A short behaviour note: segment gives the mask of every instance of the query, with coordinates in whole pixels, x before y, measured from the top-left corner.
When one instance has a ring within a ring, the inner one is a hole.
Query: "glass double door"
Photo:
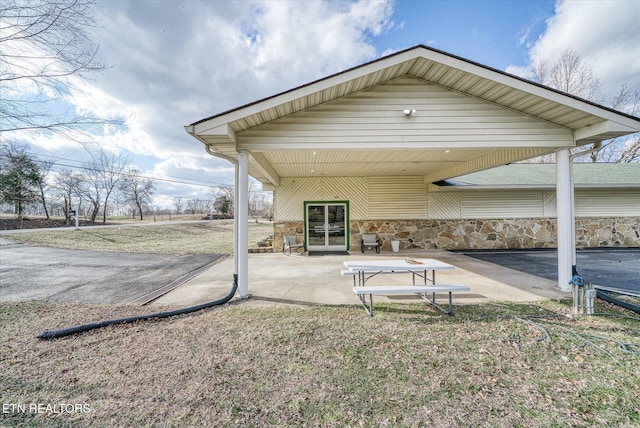
[[[347,203],[306,203],[306,217],[307,221],[306,228],[307,251],[343,251],[347,250]]]

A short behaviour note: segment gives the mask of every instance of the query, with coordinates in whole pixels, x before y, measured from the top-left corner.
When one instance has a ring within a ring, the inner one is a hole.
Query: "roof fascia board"
[[[592,139],[600,135],[604,135],[614,133],[624,135],[640,131],[640,126],[633,127],[609,120],[606,120],[593,125],[581,128],[575,131],[575,137],[577,141]]]
[[[223,137],[227,137],[230,142],[236,142],[236,134],[234,130],[226,123],[215,127],[203,127],[204,124],[193,125],[193,131],[195,135],[208,136]]]
[[[502,185],[478,185],[468,184],[470,185],[450,186],[439,186],[438,191],[443,192],[456,191],[493,190],[556,190],[556,184],[541,184],[537,185],[533,184],[529,185],[524,184]],[[614,184],[616,183],[590,184],[585,183],[581,184],[574,184],[575,189],[631,189],[640,188],[640,183],[634,183]]]

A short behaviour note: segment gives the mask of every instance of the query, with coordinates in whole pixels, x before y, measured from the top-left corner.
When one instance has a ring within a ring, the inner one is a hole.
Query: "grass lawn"
[[[38,232],[19,233],[2,236],[5,238],[33,245],[82,250],[131,252],[140,253],[155,253],[181,255],[188,254],[233,254],[233,220],[216,220],[203,222],[178,224],[164,223],[104,228],[84,227],[79,230],[69,229],[44,232]],[[256,243],[273,234],[273,226],[269,223],[261,223],[249,222],[249,247],[256,247]]]
[[[174,318],[114,326],[49,341],[36,339],[40,331],[149,312],[147,307],[40,303],[32,302],[0,304],[0,426],[64,427],[195,426],[230,427],[279,426],[364,427],[545,427],[640,426],[640,320],[637,315],[598,301],[595,316],[571,316],[570,302],[549,301],[528,304],[494,303],[455,306],[455,316],[449,317],[423,303],[377,305],[374,318],[366,317],[359,305],[304,308],[249,308],[237,303]],[[21,240],[36,244],[95,250],[183,253],[196,252],[230,253],[231,222],[213,222],[200,224],[101,229],[15,235]],[[258,241],[271,233],[271,225],[251,224],[249,231]]]
[[[115,326],[50,341],[35,339],[41,330],[145,312],[145,308],[29,303],[0,305],[0,395],[3,405],[1,426],[221,426],[336,426],[439,426],[492,427],[597,426],[635,427],[640,425],[640,363],[639,346],[622,349],[617,342],[640,344],[640,320],[616,316],[566,317],[571,308],[563,303],[457,305],[454,318],[420,305],[380,305],[374,318],[366,317],[358,306],[299,309],[250,309],[232,305],[170,319]],[[28,406],[42,404],[42,413],[12,410],[10,404]],[[599,303],[598,311],[624,313]]]

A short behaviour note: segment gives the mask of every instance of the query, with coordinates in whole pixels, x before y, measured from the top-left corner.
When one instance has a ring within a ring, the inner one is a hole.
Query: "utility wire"
[[[162,178],[157,176],[145,175],[140,174],[139,177],[158,181],[201,187],[218,187],[229,186],[222,183],[213,183],[202,180],[180,177],[164,176],[169,178]],[[106,170],[93,168],[86,165],[82,165],[81,161],[48,155],[43,155],[47,157],[60,159],[69,161],[70,162],[76,162],[81,163],[81,165],[73,165],[65,163],[37,160],[34,162],[48,162],[50,165],[58,167],[79,169],[94,172],[109,172]],[[186,180],[200,182],[200,183],[187,182],[181,180]],[[125,171],[119,175],[124,176],[128,175]],[[62,172],[62,169],[53,169],[57,172]],[[0,155],[3,157],[8,157],[5,155]]]

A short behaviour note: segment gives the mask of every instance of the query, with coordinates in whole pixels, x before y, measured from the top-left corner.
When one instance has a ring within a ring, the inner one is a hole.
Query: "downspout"
[[[238,261],[239,247],[237,231],[238,229],[237,202],[236,191],[238,184],[238,164],[237,160],[233,158],[223,154],[219,153],[212,149],[210,145],[205,144],[205,149],[208,154],[212,156],[227,160],[234,165],[234,197],[233,206],[234,228],[234,243],[233,247],[234,253],[234,275],[237,276],[238,274]]]
[[[575,245],[576,240],[575,231],[575,189],[572,183],[571,190],[571,215],[574,222],[574,227],[571,229],[572,233],[572,240],[573,244],[572,253],[572,276],[578,275],[577,270],[577,257]],[[570,168],[571,177],[573,177],[573,170],[574,160],[579,157],[587,155],[598,152],[608,146],[608,144],[602,146],[602,142],[594,143],[593,148],[577,153],[573,154],[569,156]]]
[[[238,286],[238,293],[241,299],[245,299],[249,298],[248,287],[248,151],[238,151],[238,160],[218,152],[211,147],[208,143],[196,135],[194,129],[193,125],[189,126],[185,126],[185,131],[203,143],[208,154],[227,160],[233,164],[235,169],[234,188],[234,277]]]

